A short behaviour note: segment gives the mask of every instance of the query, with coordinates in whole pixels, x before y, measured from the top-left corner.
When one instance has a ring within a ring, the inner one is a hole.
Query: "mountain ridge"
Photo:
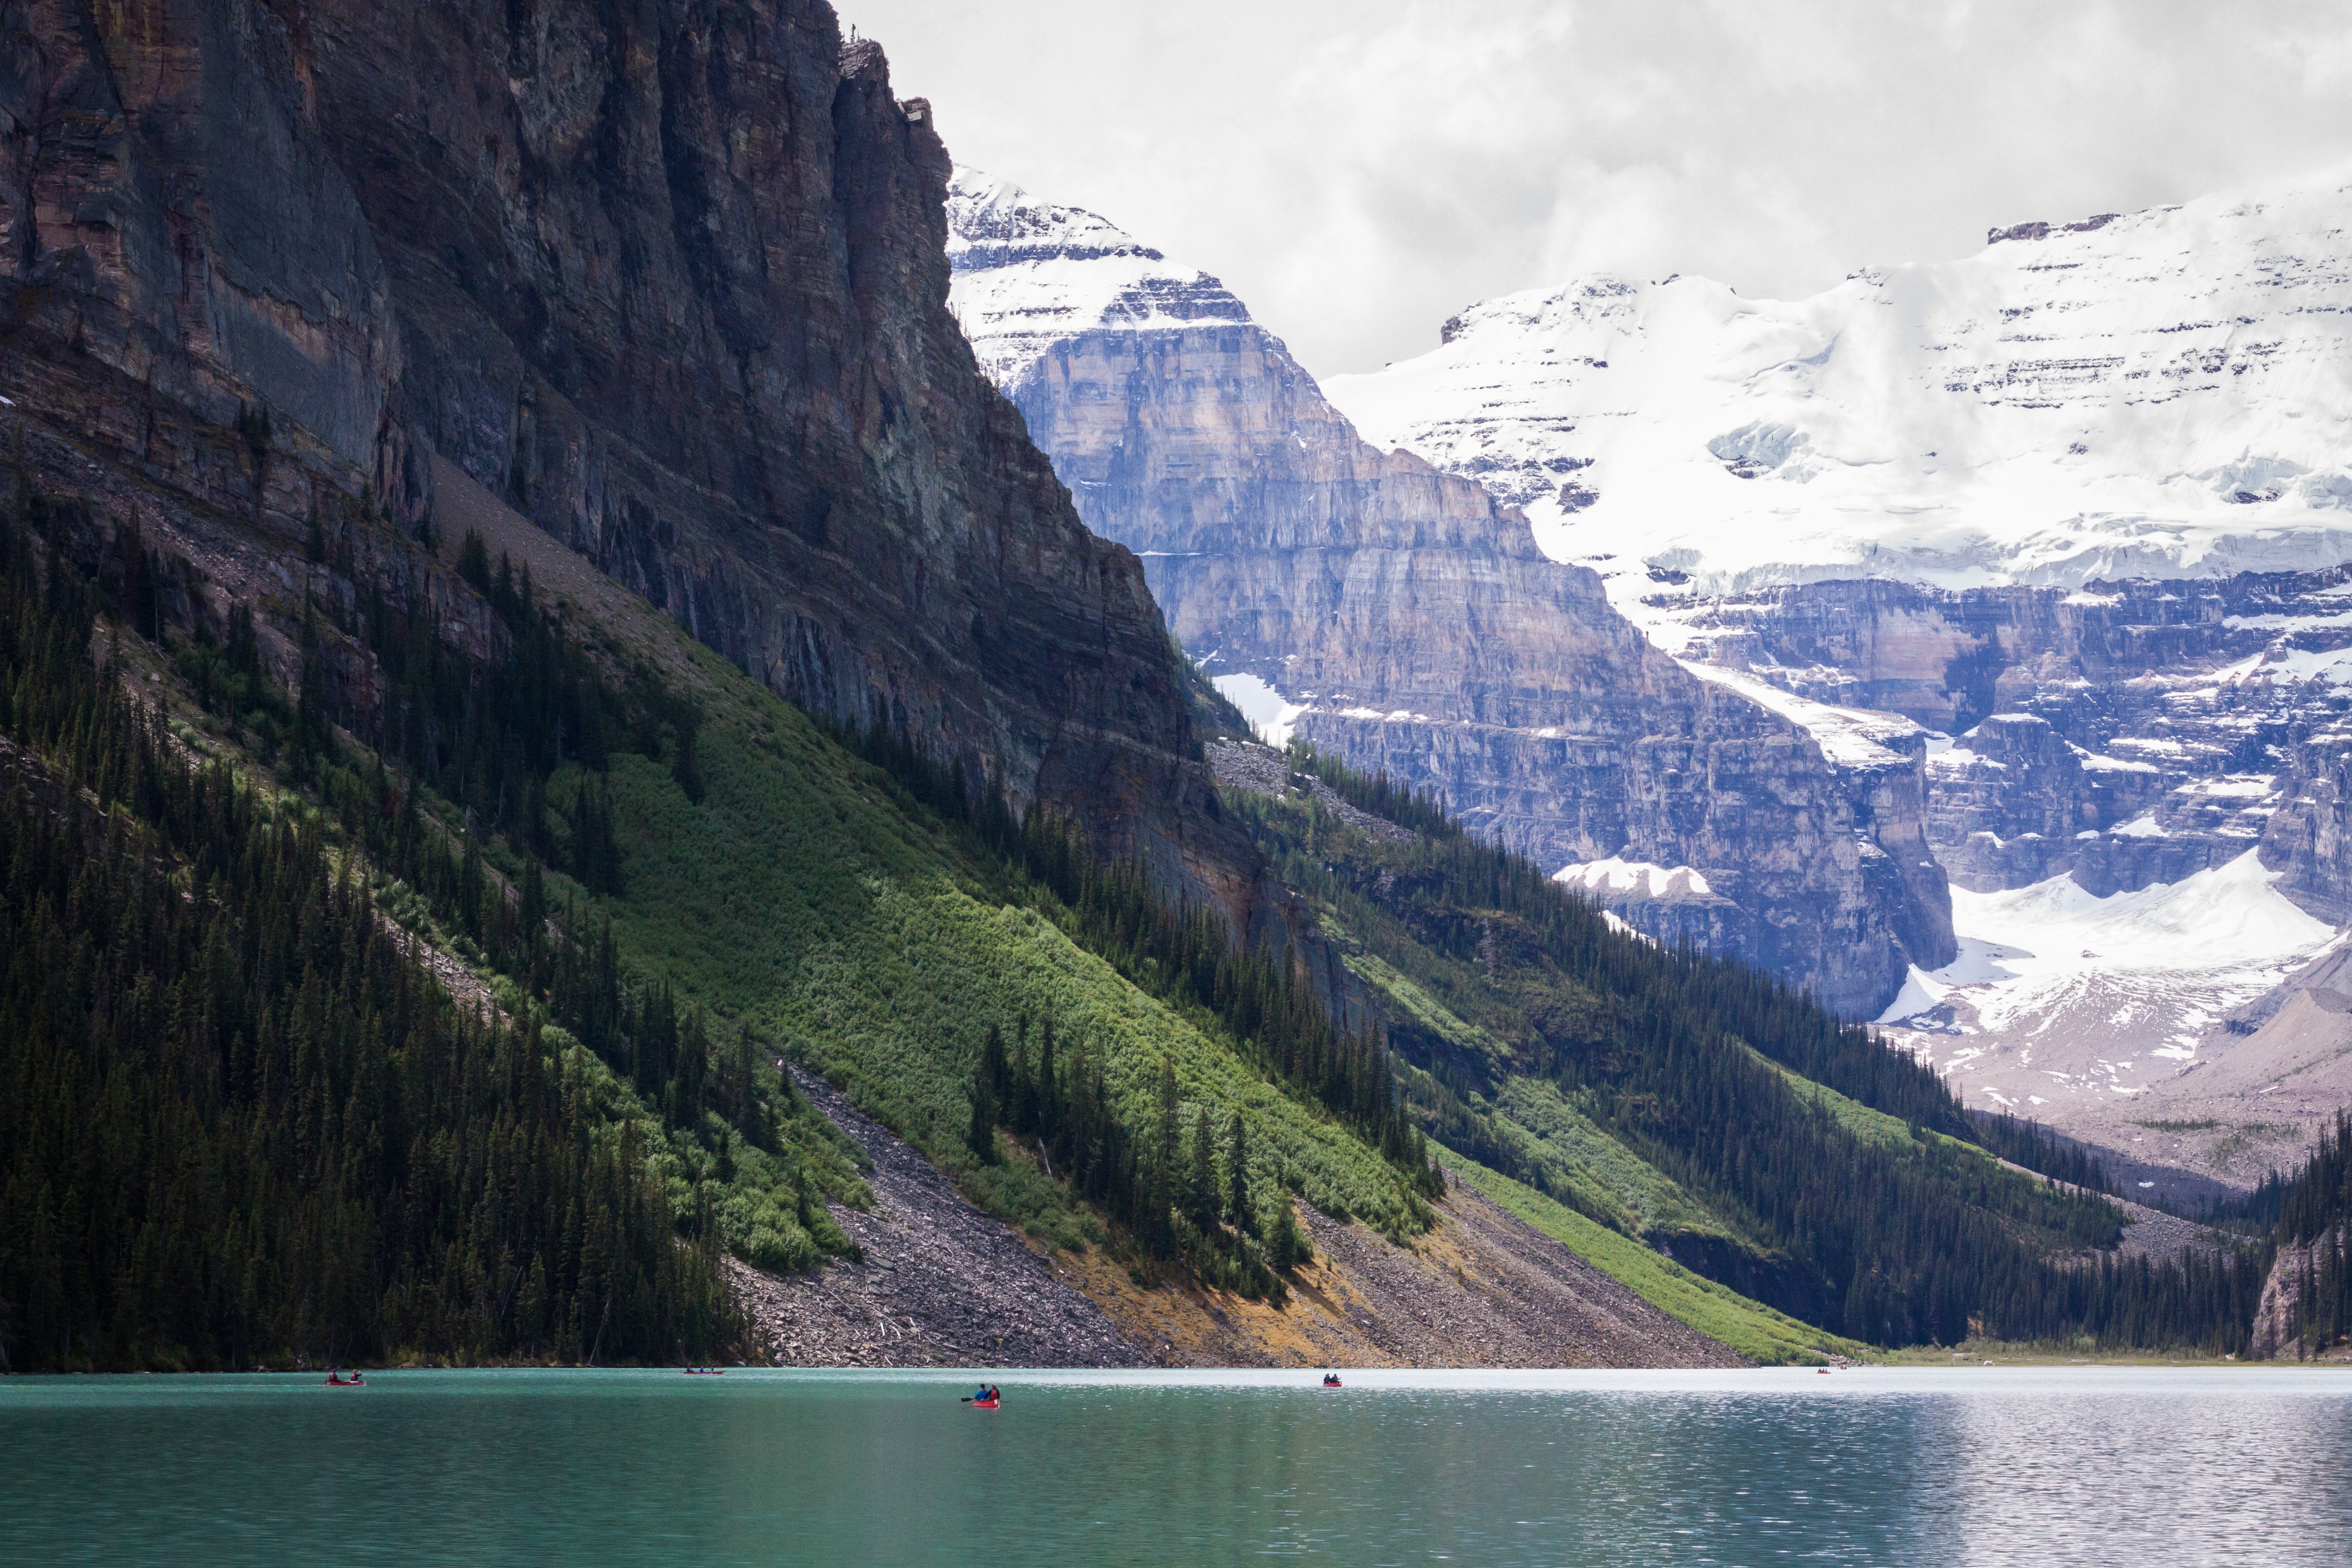
[[[2236,1031],[2223,1014],[2292,973],[2317,947],[2308,915],[2335,925],[2352,906],[2338,785],[2351,642],[2339,605],[2352,542],[2342,454],[2352,400],[2342,369],[2352,171],[2335,169],[2139,213],[1997,228],[1981,252],[1951,262],[1865,269],[1803,301],[1747,300],[1706,279],[1577,281],[1489,300],[1450,321],[1439,350],[1365,376],[1333,378],[1332,397],[1370,428],[1529,506],[1547,549],[1607,573],[1610,598],[1693,669],[1925,731],[1927,841],[1952,876],[1961,961],[1915,974],[1884,1020],[1983,1100],[2042,1116],[2129,1161],[2160,1142],[2167,1159],[2242,1186],[2295,1158],[2327,1109],[2293,1086],[2309,1072],[2310,1039]],[[2122,908],[2028,920],[2029,942],[2002,911],[2069,907],[2077,891],[2111,903],[2148,897],[2222,925],[2273,932],[2186,1025],[2170,1016],[2203,982],[2136,963],[2075,962],[2091,925],[2124,921]],[[1790,708],[1818,736],[1839,716]],[[2034,946],[2022,964],[1984,955]]]
[[[1834,764],[1753,694],[1696,679],[1654,651],[1605,601],[1597,574],[1546,558],[1522,516],[1470,484],[1361,442],[1283,347],[1214,279],[1179,266],[1091,214],[1039,201],[1003,181],[961,170],[950,190],[955,309],[1092,525],[1143,552],[1147,574],[1179,639],[1221,679],[1246,677],[1281,694],[1284,725],[1367,770],[1439,793],[1470,826],[1560,868],[1617,858],[1703,873],[1670,896],[1633,885],[1592,888],[1642,929],[1738,952],[1811,987],[1840,1011],[1874,1014],[1899,984],[1905,953],[1931,959],[1949,949],[1941,875],[1918,846],[1919,753],[1874,749],[1865,766]]]

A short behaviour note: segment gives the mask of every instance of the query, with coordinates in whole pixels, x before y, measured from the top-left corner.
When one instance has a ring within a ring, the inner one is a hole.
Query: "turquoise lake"
[[[2352,1564],[2352,1371],[1975,1368],[1735,1373],[1349,1373],[1343,1392],[1321,1393],[1312,1374],[999,1373],[1003,1409],[966,1408],[971,1375],[733,1370],[719,1379],[647,1372],[381,1373],[350,1392],[292,1375],[0,1379],[0,1563],[1094,1564],[1240,1563],[1296,1556],[1339,1563],[1612,1564]]]

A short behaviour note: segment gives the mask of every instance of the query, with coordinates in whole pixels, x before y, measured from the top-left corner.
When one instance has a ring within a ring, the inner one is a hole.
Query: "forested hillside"
[[[883,727],[826,730],[654,620],[599,628],[474,536],[449,548],[504,632],[489,662],[460,654],[380,598],[305,617],[301,672],[283,689],[261,666],[248,620],[172,626],[152,585],[182,570],[136,544],[80,568],[62,551],[79,518],[33,497],[6,549],[10,919],[11,1080],[0,1293],[11,1365],[227,1365],[389,1356],[603,1361],[709,1355],[739,1330],[715,1273],[720,1254],[789,1271],[847,1246],[824,1204],[861,1198],[852,1156],[773,1068],[786,1056],[825,1072],[1001,1213],[1051,1246],[1104,1247],[1205,1283],[1279,1299],[1300,1247],[1288,1195],[1411,1241],[1443,1188],[1421,1143],[1423,1131],[1488,1170],[1809,1322],[1876,1344],[2084,1330],[2134,1343],[2199,1336],[2248,1288],[2238,1271],[2053,1269],[2051,1256],[2113,1245],[2115,1211],[2000,1170],[1966,1143],[1971,1126],[1933,1077],[1748,971],[1626,938],[1519,862],[1465,838],[1430,805],[1304,755],[1328,784],[1418,834],[1376,840],[1313,805],[1234,795],[1375,1007],[1342,1026],[1287,954],[1237,949],[1216,917],[1167,900],[1139,868],[1099,861],[1068,826],[968,792]],[[313,674],[325,637],[365,641],[390,700],[362,710]]]
[[[720,1235],[707,1194],[682,1217],[668,1189],[683,1167],[665,1151],[660,1121],[561,1030],[536,1018],[455,1007],[329,820],[215,760],[196,763],[157,710],[124,696],[123,624],[93,625],[98,589],[69,568],[40,571],[13,527],[0,533],[0,672],[7,741],[0,821],[0,1356],[9,1367],[248,1366],[289,1359],[371,1360],[394,1348],[459,1358],[638,1359],[712,1353],[736,1332],[714,1258]],[[411,868],[450,852],[415,833],[408,816]]]
[[[468,657],[378,594],[305,612],[290,679],[273,679],[245,611],[174,625],[156,587],[190,574],[125,531],[92,558],[89,518],[31,494],[5,536],[8,820],[8,1037],[0,1204],[0,1350],[14,1366],[239,1366],[394,1356],[614,1361],[710,1356],[740,1328],[717,1281],[719,1255],[788,1272],[848,1247],[824,1203],[865,1198],[847,1144],[775,1071],[787,1056],[821,1071],[960,1177],[973,1198],[1055,1246],[1114,1246],[1149,1266],[1276,1296],[1294,1250],[1289,1193],[1406,1238],[1427,1226],[1437,1179],[1394,1104],[1378,1041],[1340,1028],[1270,950],[1237,951],[1215,918],[1170,904],[1042,811],[1019,824],[995,796],[977,803],[883,728],[835,731],[773,698],[657,616],[595,622],[477,538],[445,544],[501,630],[489,660]],[[325,679],[330,638],[369,647],[381,689],[363,706]],[[1014,1041],[990,1110],[971,1096],[989,1037]],[[1017,1140],[1042,1136],[1080,1185],[1046,1175]],[[1026,1043],[1059,1037],[1062,1055],[1028,1066]]]
[[[162,590],[188,571],[123,532],[97,558],[70,549],[90,520],[31,495],[5,539],[8,926],[6,1161],[0,1194],[0,1343],[13,1366],[208,1366],[384,1358],[635,1360],[712,1356],[741,1331],[719,1279],[721,1256],[789,1272],[848,1247],[825,1203],[863,1201],[854,1154],[775,1069],[787,1058],[824,1073],[1043,1245],[1112,1250],[1145,1272],[1280,1300],[1302,1248],[1290,1199],[1412,1243],[1444,1188],[1423,1139],[1445,1143],[1460,1177],[1576,1221],[1579,1249],[1685,1321],[1720,1332],[1764,1322],[1733,1298],[1696,1292],[1665,1258],[1831,1332],[1877,1344],[2091,1334],[2110,1344],[2242,1343],[2261,1262],[2098,1263],[2119,1226],[2113,1207],[2000,1168],[1975,1140],[2074,1180],[2093,1173],[2028,1128],[1973,1124],[1932,1075],[1751,971],[1626,936],[1519,860],[1467,839],[1432,805],[1301,752],[1298,776],[1413,833],[1365,834],[1307,795],[1226,795],[1353,976],[1339,1011],[1287,950],[1237,947],[1219,917],[1167,897],[1140,865],[1099,860],[1070,824],[970,792],[885,725],[827,727],[773,698],[656,616],[601,618],[477,535],[441,544],[499,629],[488,660],[465,654],[380,595],[312,607],[289,632],[303,657],[281,685],[244,612],[173,621]],[[331,638],[370,648],[381,694],[362,705],[324,677]]]
[[[1934,1073],[1751,970],[1691,952],[1662,950],[1568,896],[1530,864],[1455,832],[1432,806],[1299,748],[1290,757],[1295,785],[1319,784],[1359,809],[1418,829],[1411,842],[1356,831],[1306,787],[1241,798],[1253,828],[1290,884],[1308,893],[1353,970],[1379,994],[1415,1117],[1451,1148],[1795,1316],[1875,1344],[1957,1343],[1974,1331],[1997,1338],[2053,1340],[2087,1334],[2109,1344],[2242,1347],[2262,1280],[2262,1258],[2197,1256],[2153,1265],[2113,1259],[2122,1215],[2111,1204],[2001,1168],[1980,1143],[2075,1182],[2099,1173],[2029,1126],[1973,1123]]]

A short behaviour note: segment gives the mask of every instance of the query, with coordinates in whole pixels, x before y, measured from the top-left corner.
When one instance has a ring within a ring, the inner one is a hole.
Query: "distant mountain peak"
[[[1094,212],[1038,199],[1011,182],[961,164],[953,172],[948,192],[949,259],[955,279],[950,303],[990,378],[1008,386],[1055,343],[1094,328],[1183,327],[1210,321],[1251,325],[1248,310],[1215,277],[1175,264]]]
[[[1547,549],[1563,559],[1677,557],[1696,595],[1868,574],[1953,587],[2318,569],[2352,557],[2352,166],[2168,206],[1996,228],[1984,250],[1948,262],[1864,268],[1824,292],[1797,300],[1750,300],[1702,277],[1652,283],[1593,275],[1477,302],[1446,321],[1441,347],[1374,374],[1329,378],[1324,389],[1370,440],[1405,447],[1525,507]],[[1618,576],[1612,595],[1635,620],[1658,627],[1654,589],[1636,570]],[[1771,462],[1739,438],[1777,431]],[[1560,461],[1578,464],[1577,485],[1560,489]]]

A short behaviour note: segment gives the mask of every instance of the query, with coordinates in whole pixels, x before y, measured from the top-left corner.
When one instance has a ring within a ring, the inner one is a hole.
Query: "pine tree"
[[[1249,1195],[1248,1163],[1244,1119],[1237,1109],[1232,1118],[1227,1152],[1228,1216],[1234,1228],[1245,1234],[1255,1235],[1258,1229],[1255,1211]]]
[[[968,1152],[983,1165],[998,1163],[995,1133],[999,1117],[1000,1097],[1007,1071],[1001,1031],[992,1024],[987,1031],[972,1083],[968,1089],[971,1116],[965,1134]]]
[[[1274,1269],[1286,1272],[1313,1258],[1312,1247],[1297,1226],[1292,1196],[1285,1188],[1276,1185],[1268,1200],[1273,1212],[1266,1246],[1268,1258]]]
[[[1215,1228],[1223,1207],[1216,1172],[1215,1143],[1209,1110],[1204,1101],[1196,1109],[1196,1119],[1192,1139],[1192,1155],[1188,1192],[1190,1215],[1197,1226],[1205,1232]]]

